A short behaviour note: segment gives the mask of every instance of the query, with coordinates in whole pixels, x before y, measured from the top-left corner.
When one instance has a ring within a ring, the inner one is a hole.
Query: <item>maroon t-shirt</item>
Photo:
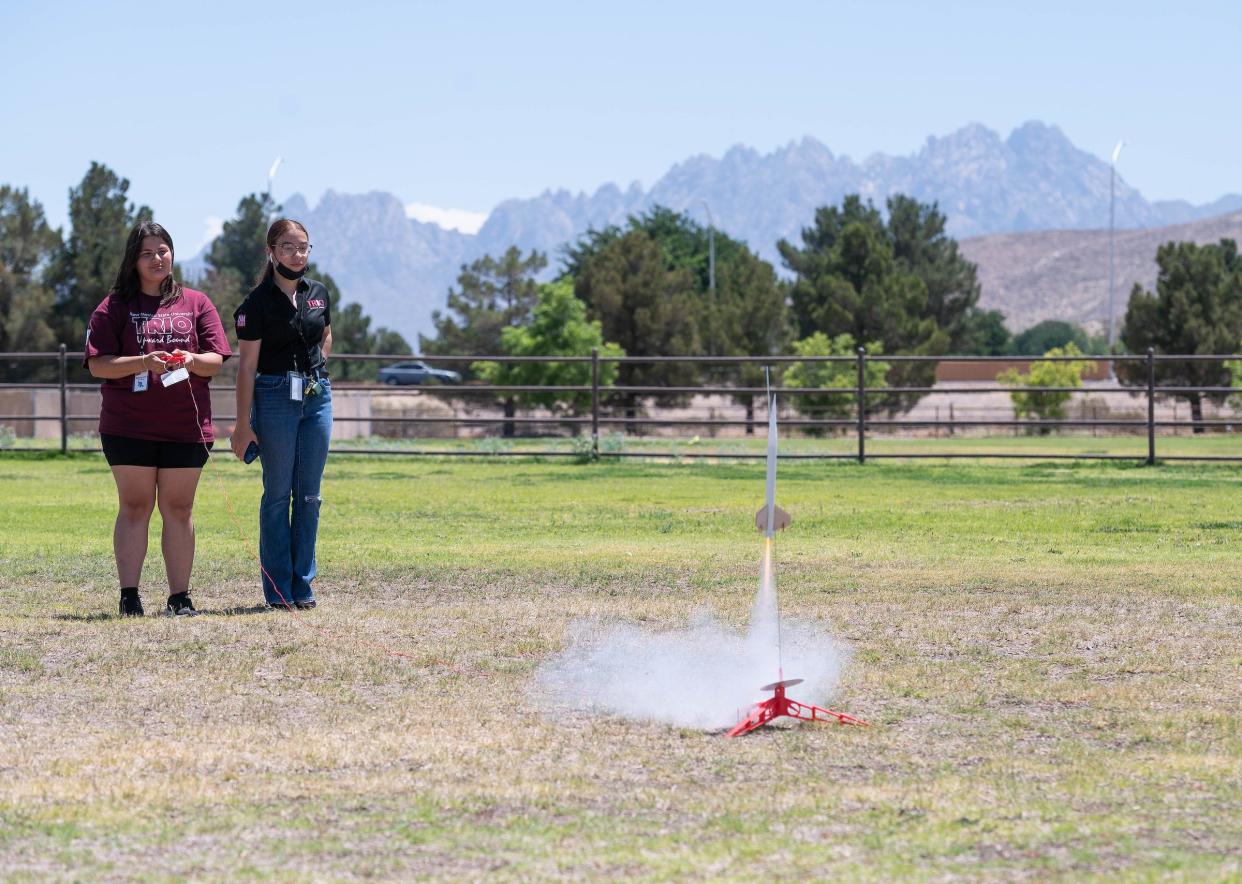
[[[204,293],[186,288],[175,303],[161,306],[159,297],[140,294],[127,303],[109,294],[91,315],[86,338],[84,363],[97,356],[135,356],[147,353],[180,349],[194,353],[217,352],[227,359],[232,352],[216,309]],[[102,400],[99,433],[149,440],[181,442],[214,441],[208,379],[191,373],[189,380],[165,388],[157,375],[151,374],[145,392],[133,392],[134,375],[101,382]]]

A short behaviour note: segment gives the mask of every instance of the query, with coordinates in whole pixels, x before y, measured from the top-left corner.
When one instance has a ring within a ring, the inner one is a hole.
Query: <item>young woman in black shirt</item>
[[[243,459],[257,450],[262,465],[263,493],[260,509],[260,555],[264,601],[271,609],[310,608],[317,606],[312,584],[317,573],[316,544],[321,501],[320,488],[330,439],[332,419],[331,386],[324,366],[332,345],[329,293],[323,283],[305,278],[311,247],[305,226],[296,221],[281,218],[270,226],[266,240],[268,261],[259,283],[234,314],[241,357],[236,392],[238,422],[230,442],[235,455]]]

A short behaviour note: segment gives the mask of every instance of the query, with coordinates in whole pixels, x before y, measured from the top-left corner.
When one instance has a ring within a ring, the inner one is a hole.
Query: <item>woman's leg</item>
[[[147,549],[147,542],[150,517],[155,503],[157,470],[153,467],[127,466],[113,466],[112,471],[118,490],[119,507],[114,529],[114,552],[121,587],[137,587],[139,583]]]
[[[321,394],[307,400],[299,428],[291,526],[293,579],[292,585],[293,597],[296,602],[303,603],[314,600],[312,583],[317,573],[316,550],[321,503],[321,483],[330,441],[332,422],[331,386],[325,380]]]
[[[162,521],[161,545],[168,579],[170,595],[189,591],[195,548],[195,538],[192,520],[192,509],[201,470],[192,468],[166,468],[158,470],[156,481],[158,505]]]
[[[254,426],[261,452],[263,493],[259,511],[261,578],[265,602],[271,605],[293,604],[290,530],[290,499],[293,487],[298,425],[302,409],[301,403],[289,401],[287,379],[275,384],[263,376],[256,380],[254,406]]]

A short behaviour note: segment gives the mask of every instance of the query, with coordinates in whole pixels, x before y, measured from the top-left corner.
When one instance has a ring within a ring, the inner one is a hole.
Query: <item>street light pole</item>
[[[1107,343],[1111,355],[1115,342],[1114,277],[1115,195],[1115,170],[1116,164],[1125,142],[1119,140],[1112,153],[1110,163],[1110,198],[1109,221],[1109,263]],[[1110,359],[1109,366],[1109,375],[1114,377],[1113,363]]]
[[[708,219],[709,245],[709,293],[714,301],[715,291],[715,256],[714,233],[714,221],[710,207],[706,200],[701,200],[707,214]]]
[[[713,313],[717,313],[715,275],[714,219],[708,203],[705,199],[701,201],[706,211],[708,219],[709,247],[709,298]],[[719,319],[718,315],[714,315],[711,327],[714,331],[715,322]],[[710,342],[714,345],[714,341]]]

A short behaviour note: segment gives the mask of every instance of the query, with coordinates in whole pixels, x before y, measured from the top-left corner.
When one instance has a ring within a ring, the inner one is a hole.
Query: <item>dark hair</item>
[[[296,228],[309,237],[308,232],[302,223],[295,220],[282,218],[275,221],[270,225],[266,237],[266,244],[269,250],[274,250],[280,238],[292,229]],[[257,284],[262,285],[272,279],[274,274],[274,264],[270,259],[265,261],[264,266],[258,277]]]
[[[175,254],[175,250],[171,236],[163,226],[153,221],[140,221],[130,230],[118,274],[109,294],[127,303],[141,292],[141,285],[136,266],[143,241],[146,237],[155,236],[166,244],[171,252]],[[160,284],[161,306],[173,303],[181,297],[183,290],[182,284],[175,279],[171,271]]]

